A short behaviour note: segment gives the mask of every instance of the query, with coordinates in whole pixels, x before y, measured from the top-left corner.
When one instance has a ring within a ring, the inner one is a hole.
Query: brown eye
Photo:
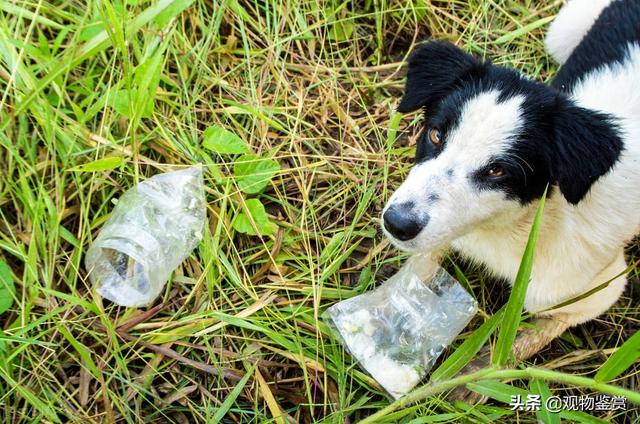
[[[493,166],[488,170],[487,174],[492,177],[500,177],[504,175],[504,170],[502,167],[498,166]]]
[[[440,132],[437,128],[433,128],[429,130],[429,138],[431,142],[435,145],[439,145],[441,142],[441,136]]]

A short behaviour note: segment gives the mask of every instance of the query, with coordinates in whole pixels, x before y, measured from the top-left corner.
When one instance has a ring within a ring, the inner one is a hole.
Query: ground
[[[357,367],[324,325],[320,314],[334,302],[370,290],[400,266],[405,257],[388,244],[379,231],[379,215],[384,202],[409,170],[419,117],[395,113],[402,90],[406,55],[416,43],[430,37],[449,40],[473,53],[524,71],[534,79],[548,81],[557,69],[543,50],[543,32],[562,2],[504,1],[367,0],[363,1],[126,0],[31,2],[12,0],[0,3],[0,267],[2,314],[0,318],[0,415],[4,422],[356,422],[387,406],[390,401],[375,383]],[[121,194],[147,176],[193,163],[205,164],[208,219],[203,242],[174,274],[159,299],[148,308],[126,309],[101,300],[88,280],[82,258]],[[589,378],[640,326],[639,268],[633,268],[628,289],[617,305],[599,319],[571,330],[527,364]],[[515,410],[500,400],[529,387],[529,380],[499,380],[488,406],[449,403],[441,392],[386,416],[387,422],[536,422],[540,414]],[[453,256],[445,265],[466,279],[482,310],[446,353],[450,354],[508,299],[508,290]],[[628,422],[638,419],[638,408],[629,402],[627,410],[590,412],[605,421]],[[639,389],[637,362],[610,382],[633,392]],[[584,384],[547,383],[554,394],[596,394]],[[628,249],[630,263],[640,259],[638,242]],[[594,422],[583,416],[573,416],[572,421]]]

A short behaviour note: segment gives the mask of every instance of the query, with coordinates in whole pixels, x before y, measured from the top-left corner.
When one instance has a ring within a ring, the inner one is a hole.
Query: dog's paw
[[[477,393],[466,388],[466,386],[459,386],[449,393],[447,398],[450,402],[461,401],[470,404],[483,404],[487,402],[488,397]],[[463,375],[472,373],[488,367],[490,366],[490,353],[488,349],[482,349],[476,358],[464,367],[457,375]]]

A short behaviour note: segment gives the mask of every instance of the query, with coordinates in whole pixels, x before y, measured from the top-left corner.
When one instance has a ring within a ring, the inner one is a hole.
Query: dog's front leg
[[[618,299],[622,293],[627,281],[625,272],[627,267],[624,257],[624,253],[621,249],[606,267],[596,275],[590,283],[586,285],[584,291],[586,292],[608,282],[607,286],[588,296],[558,308],[539,313],[538,317],[534,322],[533,328],[528,328],[521,331],[515,341],[513,351],[515,358],[519,361],[527,360],[546,346],[554,339],[559,336],[568,328],[588,321],[595,318],[608,310]],[[580,281],[578,276],[575,281]]]
[[[624,272],[627,267],[624,257],[623,251],[620,251],[612,262],[599,273],[587,287],[592,289],[607,281],[611,280],[608,286],[589,296],[563,307],[540,314],[533,322],[531,327],[519,331],[513,345],[512,351],[515,358],[518,362],[527,360],[540,351],[570,327],[586,322],[605,312],[619,298],[626,284],[626,276]],[[467,374],[490,366],[491,361],[489,347],[484,347],[475,358],[461,370],[460,374]],[[460,400],[469,403],[485,402],[486,398],[462,386],[455,389],[449,396],[449,400]]]
[[[529,359],[545,347],[552,341],[563,333],[571,324],[561,313],[553,316],[541,317],[534,320],[531,328],[527,328],[519,331],[514,342],[512,350],[517,362]],[[491,362],[491,354],[488,346],[485,346],[472,361],[463,368],[459,374],[468,374],[490,366]],[[448,398],[452,401],[459,400],[470,404],[486,402],[487,398],[462,386],[461,386],[452,391]]]
[[[529,359],[545,347],[572,325],[571,321],[563,314],[556,314],[551,316],[541,317],[534,320],[532,327],[520,331],[515,341],[512,349],[515,359],[519,362]]]

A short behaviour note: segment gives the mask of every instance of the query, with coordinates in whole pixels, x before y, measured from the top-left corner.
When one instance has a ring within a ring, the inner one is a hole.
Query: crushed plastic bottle
[[[107,221],[87,251],[85,263],[92,284],[97,285],[99,294],[121,306],[141,307],[150,304],[161,292],[172,271],[185,260],[201,240],[206,214],[202,165],[198,165],[188,169],[156,175],[140,183],[122,195]]]
[[[340,302],[329,308],[325,315],[331,327],[336,330],[341,341],[360,364],[390,395],[397,399],[407,393],[420,382],[443,351],[465,327],[477,311],[477,303],[458,282],[436,263],[425,258],[422,262],[406,266],[375,290]]]

